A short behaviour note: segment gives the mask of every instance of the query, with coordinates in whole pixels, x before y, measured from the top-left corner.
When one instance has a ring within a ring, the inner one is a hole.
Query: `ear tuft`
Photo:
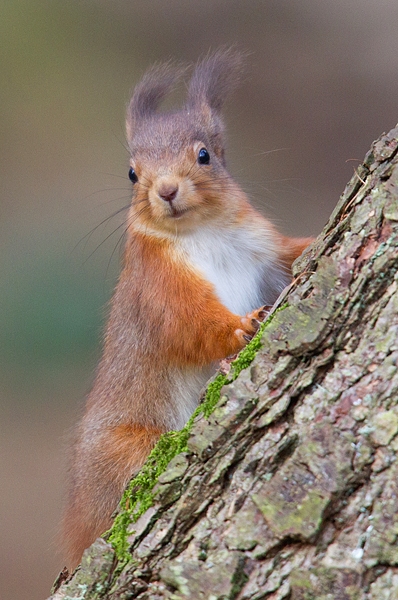
[[[244,54],[232,48],[221,48],[199,62],[194,70],[190,83],[188,92],[187,105],[188,108],[202,108],[206,106],[218,113],[221,109],[226,97],[239,83],[243,69],[244,59]]]
[[[171,62],[161,64],[157,64],[150,68],[144,75],[142,79],[135,88],[127,110],[126,126],[128,139],[131,139],[136,123],[154,113],[165,96],[174,88],[186,69]]]

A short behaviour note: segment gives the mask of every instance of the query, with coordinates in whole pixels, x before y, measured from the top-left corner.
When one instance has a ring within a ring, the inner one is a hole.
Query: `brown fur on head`
[[[186,69],[173,64],[170,62],[154,65],[147,71],[140,82],[135,88],[133,95],[128,106],[126,122],[127,136],[129,143],[134,135],[135,131],[144,120],[154,114],[164,98],[176,85]]]
[[[212,144],[219,158],[224,162],[223,123],[221,116],[221,110],[226,98],[239,83],[243,64],[243,54],[232,49],[220,49],[197,64],[190,81],[187,100],[187,110],[193,109],[200,118],[204,126],[209,130],[212,140]]]
[[[228,95],[239,83],[243,64],[243,54],[230,48],[218,50],[197,63],[190,79],[185,107],[178,111],[179,116],[190,115],[194,112],[194,118],[191,118],[191,125],[197,119],[207,131],[212,130],[211,134],[219,135],[223,127],[220,112],[225,100]],[[186,67],[169,62],[162,64],[158,64],[150,68],[136,87],[128,106],[126,124],[128,142],[134,147],[134,139],[139,130],[145,128],[147,121],[160,116],[157,110],[164,97],[171,92],[186,71]],[[168,115],[176,118],[176,113],[172,112]]]
[[[177,111],[158,111],[160,102],[176,85],[185,70],[169,63],[151,68],[136,87],[127,111],[127,135],[132,157],[131,164],[136,179],[133,196],[132,219],[153,229],[174,233],[186,229],[215,218],[225,210],[225,198],[230,196],[233,211],[233,196],[239,196],[238,188],[225,169],[223,132],[224,128],[220,112],[227,93],[238,84],[243,55],[233,50],[219,50],[198,63],[195,67],[190,81],[185,105]],[[202,148],[209,152],[210,160],[208,164],[199,163],[198,154]]]

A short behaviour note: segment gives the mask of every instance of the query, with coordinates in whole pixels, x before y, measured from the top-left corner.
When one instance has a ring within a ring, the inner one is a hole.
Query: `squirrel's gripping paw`
[[[241,325],[242,327],[236,330],[235,334],[241,342],[242,348],[251,340],[258,330],[261,323],[267,316],[271,307],[267,306],[264,306],[260,308],[253,311],[245,316],[241,318]]]

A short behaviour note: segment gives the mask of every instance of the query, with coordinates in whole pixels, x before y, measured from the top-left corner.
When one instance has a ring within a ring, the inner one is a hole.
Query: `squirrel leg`
[[[286,267],[290,269],[293,263],[304,251],[315,239],[311,237],[303,238],[290,238],[286,236],[280,236],[279,253],[279,257],[282,262]]]
[[[83,551],[99,536],[109,529],[112,523],[112,514],[116,509],[127,483],[143,464],[162,433],[159,429],[126,424],[111,428],[104,428],[96,437],[91,433],[90,438],[79,442],[76,449],[75,463],[80,469],[71,471],[77,474],[72,481],[71,489],[63,523],[63,541],[69,568],[75,568],[80,561]]]
[[[235,315],[224,307],[216,306],[214,312],[208,306],[206,313],[202,312],[192,322],[190,328],[180,327],[178,333],[173,335],[174,343],[168,346],[166,352],[170,363],[175,361],[179,364],[194,364],[198,365],[205,364],[237,354],[254,336],[266,314],[262,307],[244,316]]]

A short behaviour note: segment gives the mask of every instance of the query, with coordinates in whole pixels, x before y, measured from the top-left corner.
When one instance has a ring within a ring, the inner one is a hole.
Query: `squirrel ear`
[[[243,68],[244,54],[232,48],[221,48],[213,54],[208,56],[203,60],[197,64],[191,79],[188,92],[187,103],[187,108],[198,108],[207,113],[209,108],[213,111],[219,112],[221,109],[227,95],[238,85]]]
[[[137,122],[154,113],[163,99],[174,87],[185,71],[183,67],[169,63],[153,65],[144,75],[142,79],[135,88],[127,109],[126,126],[128,140],[130,140]]]

